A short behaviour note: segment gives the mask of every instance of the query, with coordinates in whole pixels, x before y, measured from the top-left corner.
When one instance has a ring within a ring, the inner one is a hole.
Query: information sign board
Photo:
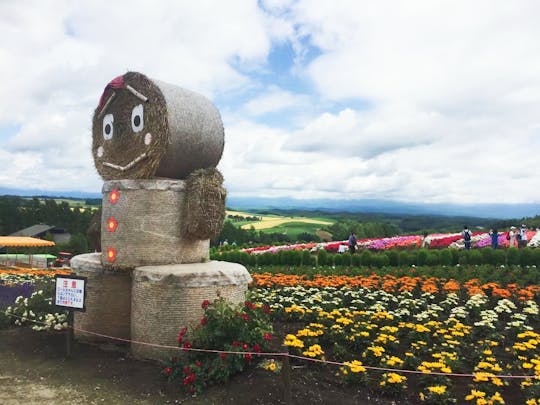
[[[79,311],[85,311],[85,302],[87,278],[73,275],[56,275],[55,278],[56,283],[55,290],[55,305],[57,306]]]

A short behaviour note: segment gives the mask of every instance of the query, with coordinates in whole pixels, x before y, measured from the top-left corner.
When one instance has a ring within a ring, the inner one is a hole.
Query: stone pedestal
[[[133,180],[126,179],[105,181],[103,188],[103,209],[101,227],[102,262],[105,267],[120,269],[130,269],[138,266],[203,262],[209,260],[209,240],[194,240],[184,237],[182,231],[183,227],[182,218],[185,184],[183,180],[158,179],[144,180]]]
[[[90,253],[76,256],[71,259],[71,268],[76,275],[87,277],[86,300],[86,312],[74,311],[75,328],[110,336],[126,339],[130,339],[131,329],[131,272],[113,272],[107,270],[101,265],[101,253]],[[87,341],[104,341],[118,343],[108,339],[91,334],[75,331],[76,339]]]
[[[131,311],[131,337],[133,341],[148,342],[163,345],[177,347],[176,339],[179,332],[183,327],[192,324],[198,324],[204,313],[201,305],[204,300],[212,301],[219,297],[225,298],[232,302],[239,303],[245,301],[245,293],[251,277],[243,265],[234,263],[215,261],[204,263],[137,267],[133,272]],[[171,350],[133,343],[131,349],[133,354],[138,357],[157,360],[165,360],[180,353],[178,350]]]

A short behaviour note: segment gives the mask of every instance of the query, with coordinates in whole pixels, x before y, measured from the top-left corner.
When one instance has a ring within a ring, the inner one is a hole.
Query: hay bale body
[[[106,180],[129,178],[134,179],[160,177],[176,179],[184,179],[194,170],[202,168],[215,167],[221,158],[224,145],[224,130],[219,112],[213,104],[203,96],[191,91],[163,82],[150,79],[141,73],[129,72],[110,83],[104,91],[102,100],[94,112],[92,127],[93,142],[92,151],[97,172]],[[143,95],[147,102],[135,95],[128,87]]]
[[[101,264],[101,253],[92,253],[75,256],[71,260],[71,269],[76,275],[87,277],[86,302],[86,312],[74,311],[75,328],[98,333],[105,335],[126,339],[130,339],[131,331],[131,291],[132,287],[131,272],[115,272],[107,271]],[[78,339],[91,342],[100,341],[111,342],[107,339],[75,330],[75,334]]]
[[[106,268],[123,269],[151,265],[186,263],[199,263],[209,260],[209,239],[187,239],[182,232],[184,227],[182,214],[185,201],[185,182],[181,180],[158,179],[154,180],[129,180],[113,180],[105,182],[103,188],[102,237],[102,262]],[[116,254],[113,261],[108,255],[112,248]],[[112,194],[117,196],[111,200]],[[110,227],[112,221],[115,227]]]
[[[201,305],[205,299],[212,301],[220,296],[236,303],[243,302],[251,277],[246,269],[241,265],[234,263],[212,261],[207,263],[138,267],[133,271],[132,308],[131,317],[132,321],[131,336],[134,341],[148,342],[170,346],[177,347],[176,338],[182,327],[192,324],[199,324],[203,313]],[[179,350],[171,350],[132,343],[131,350],[135,356],[148,359],[161,360],[168,360],[172,356],[178,356]]]

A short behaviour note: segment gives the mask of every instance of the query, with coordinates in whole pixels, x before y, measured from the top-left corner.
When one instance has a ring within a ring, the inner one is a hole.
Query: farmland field
[[[289,217],[274,215],[261,215],[250,213],[235,211],[227,211],[227,215],[233,215],[247,217],[251,217],[255,216],[261,219],[258,221],[247,221],[241,224],[241,229],[249,229],[252,227],[257,230],[267,230],[271,229],[276,232],[280,232],[284,228],[276,229],[275,228],[286,226],[294,223],[293,229],[295,228],[294,232],[313,232],[321,226],[331,225],[333,221],[321,218],[312,218],[300,216],[293,216]],[[307,230],[303,225],[307,225]]]

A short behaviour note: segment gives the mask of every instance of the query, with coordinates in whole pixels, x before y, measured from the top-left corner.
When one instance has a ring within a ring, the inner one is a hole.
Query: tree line
[[[70,250],[74,253],[82,253],[87,251],[88,247],[88,242],[86,237],[86,233],[93,214],[92,210],[75,207],[73,208],[66,202],[57,203],[54,199],[47,199],[41,200],[36,197],[28,199],[16,196],[0,196],[0,235],[8,235],[28,227],[38,224],[45,224],[64,229],[72,235],[69,245],[58,246],[48,251],[53,252],[62,249]],[[52,239],[52,235],[47,235],[45,239]]]

